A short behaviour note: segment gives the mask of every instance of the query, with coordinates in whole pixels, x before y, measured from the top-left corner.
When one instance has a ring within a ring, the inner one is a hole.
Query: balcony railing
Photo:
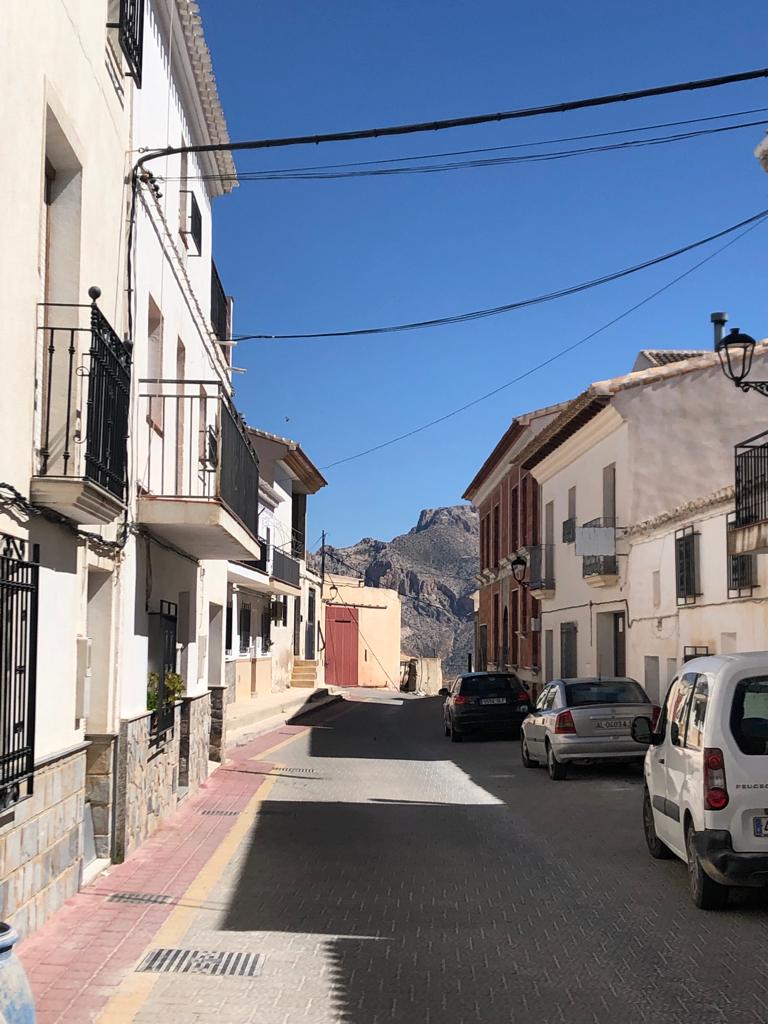
[[[255,538],[258,534],[258,495],[259,479],[258,460],[247,434],[244,422],[219,382],[207,380],[155,380],[140,380],[139,421],[143,434],[140,485],[145,494],[158,497],[217,501],[223,504]]]
[[[43,385],[39,459],[36,475],[42,477],[84,478],[97,484],[122,502],[125,497],[127,466],[127,440],[130,394],[131,350],[116,334],[94,301],[91,306],[48,304],[42,306],[43,368]]]
[[[276,548],[273,553],[273,560],[272,577],[295,587],[299,587],[300,583],[300,566],[298,561]]]
[[[555,586],[554,561],[554,544],[543,544],[529,547],[529,590],[552,590]]]
[[[107,27],[117,30],[119,44],[128,65],[130,74],[134,78],[137,88],[141,88],[142,83],[144,0],[119,0],[119,20],[115,22],[109,22]],[[112,0],[109,7],[117,6],[116,0]]]
[[[220,342],[229,340],[229,318],[227,297],[215,265],[212,261],[211,268],[211,323],[214,333]]]
[[[735,458],[735,517],[734,528],[741,527],[768,521],[768,432],[764,432],[749,439],[736,447]]]
[[[582,573],[583,578],[598,576],[614,576],[618,574],[618,565],[616,555],[583,556]]]
[[[257,571],[268,574],[270,572],[271,552],[269,543],[265,538],[259,537],[258,539],[261,551],[260,558],[253,560],[243,560],[240,564]]]

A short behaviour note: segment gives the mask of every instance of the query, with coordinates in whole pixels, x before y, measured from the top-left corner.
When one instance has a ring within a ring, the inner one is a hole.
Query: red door
[[[328,605],[326,609],[326,681],[329,685],[344,686],[358,686],[358,610],[336,605]]]

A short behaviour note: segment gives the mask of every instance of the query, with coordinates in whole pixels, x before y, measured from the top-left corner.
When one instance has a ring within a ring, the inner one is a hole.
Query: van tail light
[[[704,748],[704,775],[705,809],[720,810],[726,807],[729,801],[727,789],[723,754],[720,748]]]
[[[659,721],[661,710],[659,706],[654,705],[651,710],[651,728],[653,732],[655,732]]]
[[[471,703],[471,698],[465,696],[457,695],[454,699],[454,705],[465,705]]]
[[[571,713],[568,709],[558,714],[555,721],[555,726],[554,730],[555,734],[575,734],[577,730]]]

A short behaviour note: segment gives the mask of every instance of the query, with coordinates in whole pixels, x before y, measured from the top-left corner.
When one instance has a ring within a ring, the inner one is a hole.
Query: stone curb
[[[330,706],[343,700],[343,696],[327,694],[327,696],[311,701],[311,707],[303,707],[299,710],[291,709],[288,713],[282,712],[254,724],[236,736],[233,742],[227,744],[227,751],[235,749],[245,745],[254,739],[277,728],[282,725],[290,724],[300,718],[304,718],[308,714],[313,713],[321,708]]]

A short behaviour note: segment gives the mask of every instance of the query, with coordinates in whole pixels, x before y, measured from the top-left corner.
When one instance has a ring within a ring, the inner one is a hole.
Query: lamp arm
[[[768,397],[768,381],[743,381],[735,386],[739,387],[745,393],[751,390],[756,391],[765,397]]]

